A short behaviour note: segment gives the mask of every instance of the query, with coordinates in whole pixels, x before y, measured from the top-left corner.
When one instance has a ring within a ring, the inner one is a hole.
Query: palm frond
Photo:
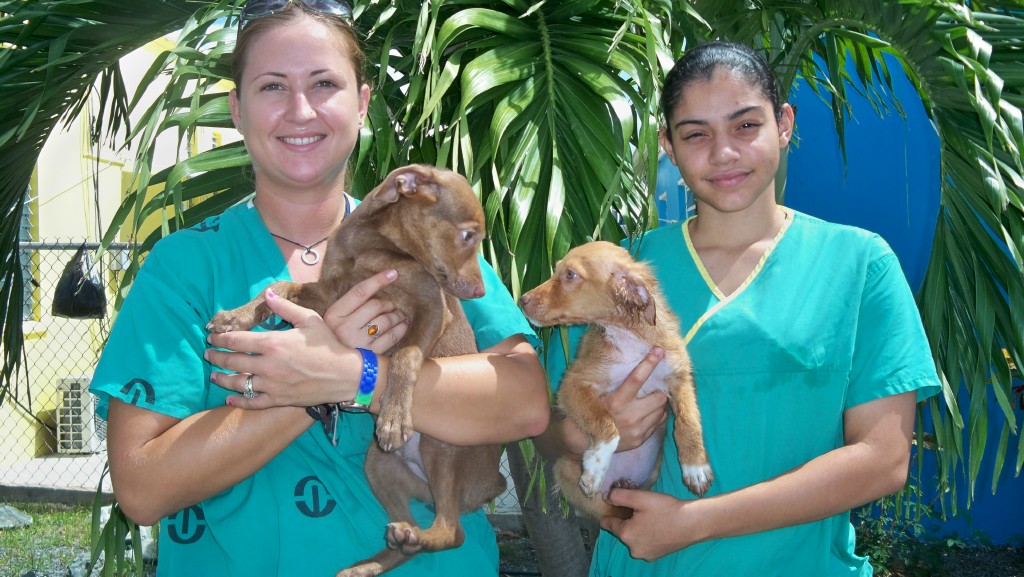
[[[651,13],[640,3],[583,1],[533,4],[512,1],[476,7],[460,2],[436,2],[421,10],[398,10],[408,21],[393,16],[373,28],[389,38],[389,64],[410,73],[396,82],[390,76],[381,78],[385,93],[404,93],[395,119],[402,125],[404,159],[436,162],[462,170],[479,190],[488,215],[491,259],[514,290],[539,284],[570,245],[596,238],[618,239],[649,224],[651,214],[644,183],[656,171],[657,89],[669,59],[667,28],[660,23],[670,12]],[[407,29],[422,31],[404,46],[394,41]]]

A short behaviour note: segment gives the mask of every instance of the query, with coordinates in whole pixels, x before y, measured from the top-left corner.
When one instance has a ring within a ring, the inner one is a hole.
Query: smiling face
[[[772,104],[759,89],[742,75],[722,66],[717,66],[708,78],[693,78],[684,85],[668,119],[669,130],[662,129],[661,140],[663,148],[678,168],[684,180],[693,192],[698,205],[698,212],[712,210],[725,213],[741,211],[761,202],[774,202],[774,178],[779,165],[781,150],[788,145],[792,129],[793,113],[788,104],[781,105],[778,121]]]
[[[308,189],[332,190],[343,185],[345,167],[356,143],[369,100],[369,87],[360,81],[346,39],[320,21],[304,14],[263,30],[247,45],[242,74],[234,91],[230,95],[232,117],[252,157],[258,191],[265,186],[288,191]]]

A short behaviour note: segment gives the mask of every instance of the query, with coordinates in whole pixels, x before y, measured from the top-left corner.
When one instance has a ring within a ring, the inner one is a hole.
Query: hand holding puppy
[[[627,520],[610,516],[601,519],[601,526],[621,540],[629,549],[634,558],[652,561],[696,543],[696,515],[690,509],[691,505],[699,506],[700,501],[683,501],[662,493],[614,487],[605,498],[610,505],[633,510],[633,516]]]
[[[617,452],[627,451],[638,447],[665,424],[670,413],[667,406],[668,397],[663,391],[656,391],[643,396],[638,396],[644,384],[664,357],[664,349],[655,346],[635,368],[619,388],[606,394],[602,399],[605,408],[613,418],[620,435]]]
[[[392,283],[398,275],[390,270],[376,274],[357,284],[334,303],[322,318],[314,311],[278,297],[271,290],[264,294],[271,311],[295,328],[285,331],[209,333],[208,341],[217,348],[206,351],[206,359],[216,366],[235,371],[235,375],[216,371],[210,375],[214,383],[233,392],[243,393],[246,380],[252,376],[252,387],[257,396],[249,399],[240,394],[229,397],[227,402],[230,406],[248,409],[263,409],[276,406],[311,406],[341,398],[354,397],[358,381],[342,379],[342,375],[358,375],[363,360],[354,347],[367,348],[381,354],[390,349],[405,333],[408,326],[390,302],[374,298],[380,289]],[[380,324],[379,332],[371,338],[364,327],[370,319]],[[337,354],[324,354],[326,349]]]

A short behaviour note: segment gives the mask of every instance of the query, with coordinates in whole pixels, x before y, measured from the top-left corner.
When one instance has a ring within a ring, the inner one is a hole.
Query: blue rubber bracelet
[[[363,362],[362,373],[358,392],[355,398],[355,404],[365,407],[369,407],[376,385],[378,374],[378,361],[375,352],[362,348],[358,348],[362,356]]]

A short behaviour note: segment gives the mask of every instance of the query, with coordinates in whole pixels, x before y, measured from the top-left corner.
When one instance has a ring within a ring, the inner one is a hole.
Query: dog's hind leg
[[[453,459],[430,459],[425,456],[428,476],[431,480],[430,486],[435,508],[435,518],[431,527],[425,530],[408,523],[397,522],[388,525],[388,547],[410,554],[423,550],[428,551],[435,551],[453,548],[461,545],[465,537],[459,518],[462,498],[460,484],[456,482],[458,476],[453,470]]]
[[[371,443],[367,453],[364,469],[375,496],[387,513],[390,522],[414,523],[409,504],[409,499],[414,498],[421,501],[430,502],[432,498],[429,488],[425,482],[411,471],[401,455],[383,452],[375,443]],[[419,441],[414,438],[413,443]]]
[[[426,437],[421,437],[421,449],[435,508],[435,518],[431,527],[425,530],[411,524],[393,523],[388,528],[389,547],[399,549],[406,554],[415,551],[437,551],[455,548],[462,544],[465,537],[460,518],[463,512],[478,509],[501,493],[505,488],[505,482],[499,471],[500,446],[457,447]]]
[[[679,371],[669,379],[668,385],[675,421],[674,437],[677,447],[684,483],[693,494],[703,497],[713,482],[713,474],[704,445],[702,428],[696,396],[696,392],[692,375],[689,371]]]
[[[563,457],[557,461],[554,467],[555,476],[562,493],[576,510],[595,520],[609,516],[628,520],[634,514],[632,509],[619,506],[614,506],[606,502],[602,494],[596,494],[590,497],[584,495],[579,485],[579,480],[582,474],[581,462],[574,459]]]
[[[431,494],[424,481],[412,473],[401,457],[393,453],[384,453],[375,443],[371,443],[365,462],[365,470],[375,495],[387,513],[390,521],[385,531],[387,546],[372,557],[361,561],[338,573],[336,577],[374,577],[392,569],[405,562],[418,551],[418,547],[414,550],[405,550],[393,543],[393,533],[397,531],[396,527],[414,527],[415,523],[409,507],[409,497],[424,501],[431,501]]]

